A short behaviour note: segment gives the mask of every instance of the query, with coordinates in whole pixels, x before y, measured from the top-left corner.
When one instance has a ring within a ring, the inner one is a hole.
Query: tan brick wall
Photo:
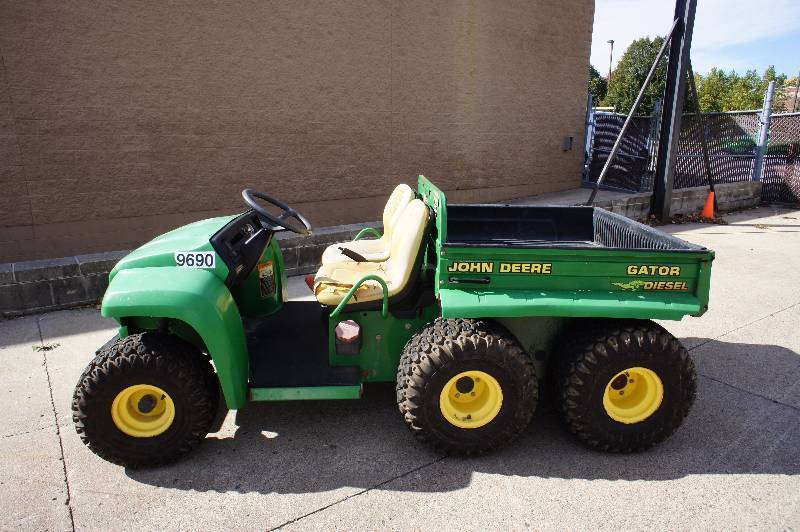
[[[445,1],[105,2],[0,0],[0,262],[132,247],[178,224],[204,216],[243,209],[238,192],[248,185],[268,192],[303,210],[317,226],[377,219],[383,201],[395,184],[424,173],[460,201],[492,201],[578,186],[582,160],[583,129],[593,9],[593,0]],[[575,136],[573,151],[561,151],[565,135]]]

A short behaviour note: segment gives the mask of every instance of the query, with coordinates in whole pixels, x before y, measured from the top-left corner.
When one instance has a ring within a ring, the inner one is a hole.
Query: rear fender
[[[113,279],[104,296],[101,315],[115,319],[148,317],[180,320],[192,328],[202,341],[213,361],[228,408],[233,409],[241,408],[246,402],[249,367],[248,354],[242,322],[238,309],[228,289],[219,278],[209,271],[201,269],[169,267],[122,269]]]

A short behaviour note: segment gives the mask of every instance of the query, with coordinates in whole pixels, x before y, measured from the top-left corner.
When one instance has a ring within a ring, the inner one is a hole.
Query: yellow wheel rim
[[[664,393],[663,383],[656,373],[648,368],[638,367],[633,367],[620,372],[613,377],[606,386],[603,399],[603,405],[608,415],[616,421],[626,424],[632,424],[642,422],[651,416],[661,405]]]
[[[175,407],[171,398],[161,389],[155,386],[143,384],[128,387],[118,393],[112,404],[111,411],[113,422],[119,430],[130,436],[142,438],[153,437],[163,433],[171,426],[175,416]]]
[[[497,380],[489,374],[482,371],[465,371],[456,375],[449,380],[442,390],[440,396],[440,409],[445,419],[450,423],[460,428],[471,429],[481,427],[491,422],[498,414],[501,408],[503,399],[502,389]]]

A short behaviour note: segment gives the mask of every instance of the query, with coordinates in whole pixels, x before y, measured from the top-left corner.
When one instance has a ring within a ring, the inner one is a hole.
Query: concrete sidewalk
[[[115,333],[115,326],[92,309],[62,311],[0,322],[0,397],[5,398],[0,439],[0,529],[54,530],[217,529],[477,529],[657,529],[715,528],[800,529],[800,237],[800,211],[762,208],[729,216],[732,225],[666,226],[666,230],[716,250],[710,310],[704,317],[663,323],[690,348],[700,374],[698,400],[684,425],[670,440],[648,452],[629,456],[591,452],[574,441],[548,412],[537,416],[520,439],[496,454],[474,460],[443,457],[418,444],[403,424],[395,407],[393,385],[367,387],[364,400],[347,402],[256,403],[228,416],[222,429],[182,462],[156,470],[132,471],[101,461],[82,445],[71,423],[70,403],[76,380],[96,349]],[[295,295],[306,294],[298,279],[291,285]],[[55,349],[39,352],[33,348],[44,345]]]

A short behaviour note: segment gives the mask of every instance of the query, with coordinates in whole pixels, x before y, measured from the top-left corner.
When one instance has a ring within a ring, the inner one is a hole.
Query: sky
[[[740,73],[754,68],[760,73],[773,64],[779,73],[795,76],[800,68],[800,0],[698,0],[691,54],[693,67],[697,72],[705,74],[714,66],[726,71],[735,70]],[[675,4],[674,0],[596,0],[591,58],[591,62],[603,75],[607,75],[609,64],[609,38],[614,40],[614,65],[632,40],[646,36],[666,35],[672,24]]]

